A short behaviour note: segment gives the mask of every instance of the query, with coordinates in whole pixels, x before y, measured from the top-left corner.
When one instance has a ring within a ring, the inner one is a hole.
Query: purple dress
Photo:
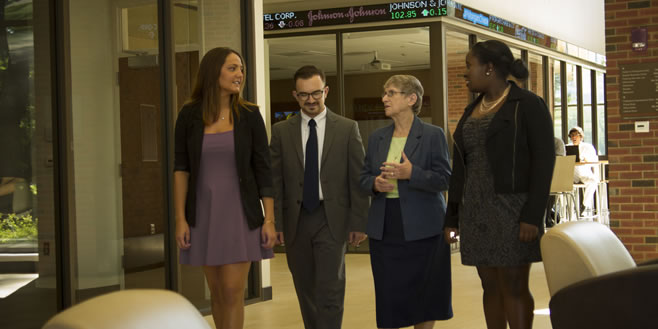
[[[261,228],[250,230],[245,216],[239,191],[239,184],[234,151],[234,135],[232,130],[224,133],[210,134],[205,134],[203,140],[202,151],[197,186],[196,223],[194,227],[190,227],[191,245],[189,249],[180,251],[180,264],[213,266],[228,264],[257,261],[273,257],[273,250],[261,247]]]

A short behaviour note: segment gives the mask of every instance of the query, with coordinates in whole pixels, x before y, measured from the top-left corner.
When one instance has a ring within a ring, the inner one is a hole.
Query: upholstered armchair
[[[65,310],[57,314],[44,325],[43,329],[145,329],[151,328],[166,329],[210,329],[209,325],[196,308],[186,299],[177,293],[165,290],[147,289],[133,289],[114,292],[92,298]]]
[[[658,328],[658,260],[638,266],[622,243],[609,228],[596,222],[577,221],[560,224],[550,229],[541,239],[541,250],[551,299],[549,304],[551,321],[554,329],[581,329],[590,328],[603,329]]]

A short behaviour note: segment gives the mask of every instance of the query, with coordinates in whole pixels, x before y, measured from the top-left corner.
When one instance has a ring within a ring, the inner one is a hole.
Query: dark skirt
[[[453,315],[451,304],[451,291],[450,250],[442,235],[414,241],[405,241],[402,222],[402,218],[399,199],[386,199],[386,206],[383,240],[370,240],[370,251],[376,298],[376,312],[377,328],[394,328],[405,327],[428,321],[450,319]]]

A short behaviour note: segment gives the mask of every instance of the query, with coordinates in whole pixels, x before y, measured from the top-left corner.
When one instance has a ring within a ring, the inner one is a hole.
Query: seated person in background
[[[574,173],[574,183],[582,183],[586,185],[582,202],[585,209],[582,215],[589,215],[593,214],[593,196],[599,182],[598,167],[595,165],[576,165]],[[579,152],[579,157],[581,162],[597,162],[599,161],[597,153],[593,145],[583,141],[584,137],[584,133],[582,128],[577,126],[570,129],[569,136],[572,142],[567,145],[574,145],[578,146]]]
[[[554,148],[556,156],[565,156],[566,154],[565,144],[564,143],[561,138],[555,137],[554,138]]]

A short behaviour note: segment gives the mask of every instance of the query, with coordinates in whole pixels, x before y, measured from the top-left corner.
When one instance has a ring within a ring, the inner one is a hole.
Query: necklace
[[[489,112],[497,106],[508,94],[512,86],[508,86],[500,97],[494,101],[490,101],[490,102],[485,101],[485,97],[482,98],[479,109],[480,113],[485,114]]]

